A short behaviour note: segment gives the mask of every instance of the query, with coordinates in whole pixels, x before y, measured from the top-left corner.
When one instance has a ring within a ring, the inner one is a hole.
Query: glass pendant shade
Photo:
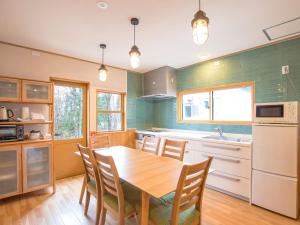
[[[200,45],[204,44],[207,41],[209,33],[208,30],[209,19],[208,19],[203,11],[199,10],[195,15],[194,19],[192,20],[193,38],[195,44]]]
[[[129,53],[130,57],[130,62],[133,69],[134,67],[134,69],[139,67],[140,65],[140,57],[141,53],[139,52],[138,47],[134,45]]]
[[[107,70],[105,66],[105,65],[102,64],[98,71],[99,71],[99,80],[102,81],[106,81],[107,77]]]

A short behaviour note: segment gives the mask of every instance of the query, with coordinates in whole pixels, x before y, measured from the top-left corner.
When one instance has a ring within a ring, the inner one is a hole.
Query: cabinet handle
[[[207,157],[214,157],[212,158],[217,159],[230,162],[236,163],[240,163],[240,160],[235,159],[225,158],[223,157],[210,155],[206,154],[202,154],[202,156]]]
[[[241,181],[239,180],[241,179],[237,178],[226,175],[216,172],[211,172],[210,175],[212,175],[216,176],[230,180],[237,182]]]
[[[238,151],[241,149],[238,147],[236,148],[232,147],[218,146],[206,144],[203,144],[204,147],[217,148],[227,150]]]
[[[184,152],[187,154],[190,152],[187,150]]]

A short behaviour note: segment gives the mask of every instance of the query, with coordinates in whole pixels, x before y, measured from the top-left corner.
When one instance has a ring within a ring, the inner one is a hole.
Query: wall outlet
[[[282,66],[282,75],[288,75],[289,73],[289,65],[284,65],[286,66]]]

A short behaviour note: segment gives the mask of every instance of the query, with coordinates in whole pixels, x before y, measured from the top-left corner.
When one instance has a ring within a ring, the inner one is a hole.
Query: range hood
[[[173,68],[168,66],[166,66],[155,70],[148,72],[143,75],[143,96],[141,96],[141,98],[150,99],[162,99],[175,98],[176,96],[176,69]]]

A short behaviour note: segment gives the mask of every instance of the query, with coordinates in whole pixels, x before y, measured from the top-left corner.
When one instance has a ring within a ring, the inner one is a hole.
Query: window
[[[253,82],[248,82],[244,83],[222,86],[208,88],[201,90],[196,90],[182,91],[178,93],[178,116],[178,122],[192,122],[225,123],[237,123],[235,124],[250,123],[252,120],[253,98],[253,90],[254,86]]]
[[[186,120],[209,120],[209,93],[207,92],[204,92],[200,93],[190,94],[184,95],[182,96],[183,110],[183,119]]]
[[[71,85],[62,83],[55,83],[54,88],[54,92],[55,110],[54,108],[55,127],[54,136],[55,140],[76,139],[83,137],[83,119],[84,121],[83,115],[84,109],[83,105],[84,101],[84,88],[80,86]]]
[[[101,91],[97,91],[97,131],[117,131],[124,130],[125,124],[125,112],[124,108],[125,94],[123,93],[114,93]]]

